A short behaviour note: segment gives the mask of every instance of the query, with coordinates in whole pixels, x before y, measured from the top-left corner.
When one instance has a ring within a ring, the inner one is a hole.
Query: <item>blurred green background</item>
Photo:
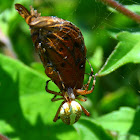
[[[0,114],[0,132],[13,140],[26,140],[53,139],[67,139],[72,140],[76,138],[79,139],[91,139],[104,140],[101,138],[108,139],[126,139],[129,134],[129,139],[133,140],[139,138],[140,134],[140,128],[136,131],[131,131],[132,127],[122,132],[122,130],[107,128],[95,119],[107,114],[124,106],[133,114],[140,103],[140,64],[129,63],[119,68],[113,72],[105,76],[97,77],[97,80],[94,92],[87,96],[88,100],[82,104],[91,114],[88,121],[87,117],[82,117],[81,120],[72,126],[68,126],[64,124],[59,120],[55,124],[52,120],[61,102],[61,101],[53,103],[50,101],[53,96],[45,92],[45,81],[48,79],[44,72],[44,69],[34,48],[31,38],[29,28],[22,17],[17,12],[14,8],[14,4],[17,3],[23,4],[29,11],[29,6],[32,5],[43,16],[55,16],[70,21],[79,27],[83,35],[87,49],[87,57],[93,66],[94,74],[98,72],[106,61],[106,60],[119,42],[117,38],[118,33],[126,31],[130,33],[139,33],[140,29],[140,25],[97,0],[30,0],[32,1],[24,0],[6,0],[0,2],[0,105],[1,109]],[[119,2],[140,15],[140,0],[120,0]],[[52,82],[48,88],[59,91],[57,87]],[[86,73],[90,73],[90,68],[88,64],[86,64]],[[85,75],[85,84],[87,81],[89,76]],[[134,119],[135,115],[132,115],[131,126]],[[126,118],[130,115],[126,113]],[[134,135],[130,137],[130,134]],[[139,110],[138,113],[140,115]]]

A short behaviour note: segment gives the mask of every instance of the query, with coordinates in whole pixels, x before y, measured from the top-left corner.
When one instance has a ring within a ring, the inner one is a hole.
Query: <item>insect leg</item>
[[[59,107],[53,120],[55,123],[58,119],[58,116],[60,112],[60,110],[62,106],[65,102],[64,100]]]

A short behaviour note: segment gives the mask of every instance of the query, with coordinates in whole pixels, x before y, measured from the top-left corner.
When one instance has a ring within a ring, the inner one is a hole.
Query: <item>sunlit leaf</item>
[[[122,32],[123,33],[119,33],[117,37],[120,42],[118,44],[115,49],[112,53],[107,60],[104,65],[98,73],[98,76],[103,76],[108,74],[112,72],[123,65],[127,64],[128,63],[140,63],[140,33],[136,33]]]
[[[51,102],[52,95],[45,92],[45,85],[47,78],[41,74],[33,70],[22,63],[2,55],[0,55],[0,105],[1,109],[0,118],[0,132],[12,139],[16,138],[20,140],[23,139],[31,139],[35,140],[42,139],[61,139],[59,138],[66,139],[74,139],[77,137],[77,133],[72,126],[68,126],[64,124],[59,119],[56,123],[52,122],[56,112],[61,102],[61,101],[54,103]],[[55,90],[55,87],[50,84],[49,88]],[[55,131],[55,136],[54,134]]]
[[[111,131],[115,131],[121,134],[125,134],[130,133],[134,135],[140,136],[140,127],[139,129],[140,121],[139,115],[140,113],[140,109],[138,108],[136,112],[134,109],[127,107],[122,107],[121,109],[117,111],[113,111],[113,112],[103,116],[96,119],[103,127],[104,128]]]
[[[100,125],[94,121],[90,120],[91,119],[82,118],[75,124],[74,125],[75,129],[76,129],[80,136],[80,139],[83,140],[101,140],[103,138],[105,140],[112,140],[112,139]]]
[[[121,106],[129,106],[136,107],[139,102],[139,100],[135,94],[134,90],[131,89],[133,88],[128,87],[124,87],[122,88],[121,88],[117,90],[114,92],[110,92],[106,95],[104,96],[100,102],[100,108],[103,113],[109,112],[113,110],[117,109]]]

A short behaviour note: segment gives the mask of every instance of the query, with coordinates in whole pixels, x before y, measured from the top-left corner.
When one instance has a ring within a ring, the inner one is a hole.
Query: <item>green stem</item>
[[[115,9],[125,15],[132,19],[138,23],[140,23],[140,15],[135,14],[137,13],[132,12],[126,8],[124,6],[113,0],[99,0],[111,7]]]

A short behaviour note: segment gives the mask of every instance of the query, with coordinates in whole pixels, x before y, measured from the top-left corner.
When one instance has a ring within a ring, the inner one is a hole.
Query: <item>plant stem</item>
[[[106,4],[110,6],[118,11],[132,19],[138,23],[140,23],[140,15],[135,14],[137,13],[132,12],[126,8],[124,6],[113,0],[99,0]]]

